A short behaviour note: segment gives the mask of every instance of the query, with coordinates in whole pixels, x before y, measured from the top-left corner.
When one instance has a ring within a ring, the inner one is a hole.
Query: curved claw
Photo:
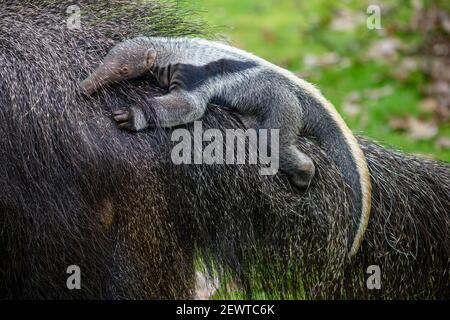
[[[118,124],[118,128],[121,129],[130,129],[131,127],[131,121],[132,116],[130,111],[126,109],[120,109],[113,111],[113,118]]]
[[[114,117],[113,117],[116,122],[123,122],[129,120],[130,116],[129,112],[127,111],[124,112],[115,114]]]

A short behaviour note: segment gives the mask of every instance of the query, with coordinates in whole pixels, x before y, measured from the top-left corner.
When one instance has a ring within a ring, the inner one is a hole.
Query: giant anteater
[[[360,142],[368,161],[373,183],[372,215],[361,251],[350,262],[347,258],[350,204],[348,191],[339,172],[312,140],[305,137],[298,140],[298,147],[312,155],[317,167],[317,177],[304,195],[293,192],[283,177],[259,176],[256,166],[174,166],[170,160],[170,131],[160,129],[134,134],[119,131],[111,120],[111,111],[124,105],[145,103],[146,97],[160,93],[159,89],[147,79],[114,86],[91,98],[83,97],[78,90],[78,84],[98,63],[114,43],[139,34],[167,36],[201,34],[202,25],[188,17],[189,13],[174,5],[153,2],[131,3],[104,1],[79,1],[81,12],[81,29],[69,29],[66,24],[68,3],[47,0],[29,1],[6,1],[0,4],[0,298],[184,298],[192,295],[195,267],[200,259],[226,282],[231,277],[237,280],[250,298],[262,292],[280,297],[309,298],[450,298],[449,262],[450,254],[450,170],[447,164],[422,159],[388,150],[361,138]],[[223,129],[241,127],[240,120],[230,113],[210,110],[205,117],[203,126]],[[68,290],[66,286],[66,270],[69,265],[79,265],[82,272],[82,290]],[[381,267],[381,290],[367,290],[366,270],[371,264]]]

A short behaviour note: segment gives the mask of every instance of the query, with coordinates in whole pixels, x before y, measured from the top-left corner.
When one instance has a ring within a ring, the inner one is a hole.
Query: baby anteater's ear
[[[150,48],[146,50],[144,60],[145,58],[145,67],[148,69],[152,68],[153,64],[154,65],[156,58],[156,51],[152,48]]]

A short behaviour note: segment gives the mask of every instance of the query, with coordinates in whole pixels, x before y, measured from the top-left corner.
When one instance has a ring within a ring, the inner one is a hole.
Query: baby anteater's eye
[[[127,74],[129,72],[129,68],[126,66],[122,66],[119,71],[121,74]]]

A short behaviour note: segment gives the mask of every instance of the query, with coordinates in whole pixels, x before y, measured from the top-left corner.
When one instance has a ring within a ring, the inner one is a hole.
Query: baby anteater
[[[298,150],[296,146],[296,140],[301,131],[314,136],[342,173],[346,182],[352,188],[354,209],[353,218],[355,227],[350,249],[350,256],[354,255],[359,248],[368,223],[371,204],[371,183],[365,158],[353,134],[332,105],[321,94],[315,87],[297,77],[288,71],[246,52],[221,43],[201,39],[181,38],[155,38],[139,37],[121,43],[113,47],[103,62],[81,85],[85,92],[90,94],[106,84],[138,77],[150,73],[154,75],[160,86],[168,90],[168,94],[153,99],[149,105],[141,107],[134,106],[114,112],[114,118],[118,123],[120,128],[136,131],[142,130],[150,125],[150,112],[154,113],[159,124],[163,127],[171,127],[192,122],[202,117],[210,101],[233,109],[242,114],[254,116],[257,120],[257,129],[280,129],[280,168],[289,175],[294,186],[304,188],[308,186],[315,172],[315,167],[310,157]]]

